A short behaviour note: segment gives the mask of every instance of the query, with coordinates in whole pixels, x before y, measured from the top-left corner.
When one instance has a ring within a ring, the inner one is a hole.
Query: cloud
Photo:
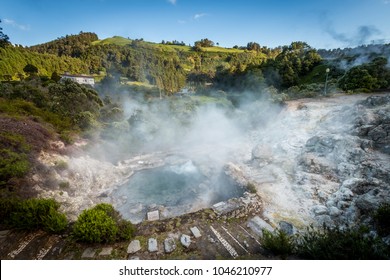
[[[347,44],[349,46],[353,46],[367,44],[376,41],[378,41],[377,36],[382,35],[382,33],[376,26],[370,25],[362,25],[358,27],[355,33],[349,34],[336,31],[332,21],[328,18],[327,14],[322,14],[322,24],[325,32],[331,36],[335,40],[339,42]]]
[[[26,31],[30,30],[30,26],[28,25],[23,25],[18,23],[11,19],[5,19],[7,18],[3,19],[4,24],[12,26],[12,27],[17,28],[21,30]]]
[[[338,32],[333,29],[333,27],[329,26],[326,30],[326,31],[331,37],[337,41],[341,42],[346,43],[351,46],[355,45],[359,45],[366,44],[372,41],[374,36],[381,35],[382,33],[377,27],[370,25],[362,25],[364,26],[359,26],[356,33],[354,34],[347,34]]]
[[[383,4],[388,5],[386,4],[390,4],[390,0],[383,0],[383,2],[382,0]]]
[[[177,1],[178,0],[169,0],[167,1],[173,5],[175,5]]]
[[[196,14],[192,17],[196,20],[197,20],[205,16],[207,16],[207,14],[205,13],[198,13],[200,14]]]
[[[184,20],[178,20],[178,23],[181,24],[186,24],[186,21]]]

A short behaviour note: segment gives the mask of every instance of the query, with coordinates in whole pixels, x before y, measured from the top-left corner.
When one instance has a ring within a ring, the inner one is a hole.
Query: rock
[[[99,254],[99,256],[106,256],[111,255],[111,254],[113,250],[113,248],[111,247],[104,247]]]
[[[311,138],[306,142],[306,148],[308,152],[312,152],[317,154],[321,156],[323,156],[332,152],[335,146],[336,141],[332,138],[331,137],[319,136],[315,136]]]
[[[263,233],[262,231],[264,230],[268,230],[269,232],[273,232],[274,230],[272,226],[258,216],[253,217],[255,218],[250,219],[247,225],[255,234],[261,237],[262,237]]]
[[[157,210],[149,212],[147,214],[147,220],[150,221],[154,221],[159,220],[159,211]]]
[[[88,248],[86,249],[85,249],[81,257],[82,258],[94,258],[94,257],[96,253],[96,249],[92,248]]]
[[[148,251],[151,252],[157,252],[158,250],[158,244],[157,239],[153,238],[149,238],[148,243]]]
[[[138,240],[132,240],[127,249],[127,253],[132,254],[138,252],[141,248],[140,241]]]
[[[317,216],[326,214],[328,212],[328,208],[326,206],[322,205],[317,205],[312,208],[313,213]]]
[[[170,253],[174,251],[176,248],[176,244],[174,239],[170,237],[169,237],[164,240],[164,249],[166,253]]]
[[[335,224],[332,218],[328,215],[320,215],[316,217],[317,224],[320,226],[322,226],[324,225],[328,227],[332,227],[331,228],[335,226]]]
[[[337,207],[331,206],[330,208],[329,206],[329,211],[328,211],[330,216],[335,217],[339,216],[341,213],[341,212]]]
[[[271,147],[264,144],[258,144],[252,151],[252,160],[258,159],[259,160],[272,160],[272,149]]]
[[[129,256],[128,260],[139,260],[141,259],[137,256]]]
[[[288,235],[293,235],[296,231],[295,227],[292,224],[285,221],[280,221],[279,224],[280,231],[281,231],[287,234]]]
[[[5,238],[10,232],[10,230],[4,230],[0,231],[0,238]]]
[[[195,238],[200,238],[202,236],[198,228],[196,227],[191,227],[190,230],[192,234],[193,234]]]
[[[366,193],[366,194],[360,196],[356,199],[355,203],[357,207],[361,210],[365,211],[369,211],[377,209],[382,201],[381,199],[376,196],[375,196],[370,193]]]
[[[187,248],[191,245],[191,241],[190,236],[186,235],[187,234],[182,234],[180,238],[180,241],[183,246]]]

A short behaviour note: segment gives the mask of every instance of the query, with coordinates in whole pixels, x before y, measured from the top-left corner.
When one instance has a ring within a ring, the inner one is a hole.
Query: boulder
[[[326,214],[328,212],[328,208],[326,206],[322,205],[317,205],[312,208],[313,213],[317,216]]]
[[[292,224],[285,221],[280,221],[279,223],[279,227],[280,231],[281,231],[288,235],[291,235],[295,234],[296,230],[294,226]]]

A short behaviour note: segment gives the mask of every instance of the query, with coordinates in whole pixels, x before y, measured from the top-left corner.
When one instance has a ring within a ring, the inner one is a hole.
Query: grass
[[[132,43],[132,40],[119,36],[114,36],[114,37],[96,41],[92,42],[92,45],[107,45],[111,44],[118,45],[122,46],[127,45]]]
[[[161,49],[161,50],[169,52],[176,51],[188,52],[192,51],[192,47],[185,45],[186,46],[176,45],[169,45],[158,43],[149,42],[143,41],[143,43],[149,46]],[[123,46],[131,44],[134,41],[120,36],[115,36],[107,39],[99,40],[92,42],[92,45],[107,45],[112,44],[116,45]],[[237,49],[231,48],[226,48],[218,46],[211,47],[203,48],[201,49],[205,52],[222,53],[242,53],[246,51],[244,50]]]
[[[12,117],[18,118],[25,117],[34,116],[36,119],[44,121],[51,124],[60,131],[68,130],[72,128],[71,120],[66,117],[62,117],[56,114],[37,107],[33,103],[26,101],[17,99],[15,100],[7,100],[0,97],[0,114],[2,113]]]
[[[210,52],[215,52],[232,53],[242,53],[246,51],[244,50],[237,49],[231,48],[225,48],[217,46],[213,46],[215,47],[208,47],[202,48],[203,51]]]

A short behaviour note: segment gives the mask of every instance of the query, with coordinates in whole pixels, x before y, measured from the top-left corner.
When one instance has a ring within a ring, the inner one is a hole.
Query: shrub
[[[324,227],[323,230],[315,230],[311,228],[297,239],[297,254],[308,259],[327,259],[331,260],[340,259],[350,260],[357,259],[387,259],[390,257],[389,247],[379,238],[368,235],[366,229],[362,227],[356,229],[354,228],[348,228],[344,230],[337,228],[330,228]]]
[[[276,230],[272,233],[266,230],[263,230],[263,237],[261,238],[261,242],[263,246],[266,250],[268,250],[277,255],[281,255],[283,258],[293,253],[295,246],[295,242],[292,236],[287,235],[286,233],[280,230]]]
[[[375,213],[373,217],[379,234],[383,236],[386,236],[390,234],[390,204],[387,203],[380,206]]]
[[[102,243],[100,242],[109,243],[117,240],[130,239],[134,233],[133,225],[128,221],[123,220],[118,212],[109,204],[101,203],[90,209],[84,210],[79,216],[73,228],[73,235],[76,240],[89,243]]]
[[[37,198],[22,200],[14,198],[10,199],[4,199],[0,199],[1,212],[0,216],[4,224],[6,224],[13,228],[24,229],[42,229],[49,232],[55,232],[57,233],[63,231],[67,225],[67,220],[64,214],[58,211],[59,205],[57,202],[52,199],[37,199]]]
[[[254,184],[251,182],[249,182],[246,186],[247,191],[250,193],[257,193],[256,187],[255,184]]]

